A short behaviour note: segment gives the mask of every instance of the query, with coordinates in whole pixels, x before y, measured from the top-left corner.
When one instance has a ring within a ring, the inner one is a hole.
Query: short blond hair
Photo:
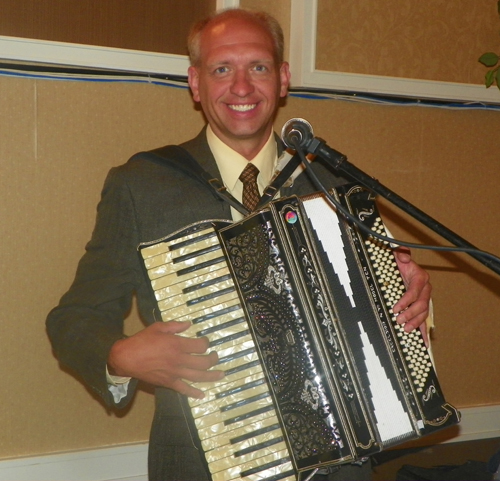
[[[188,52],[191,66],[198,66],[200,62],[201,36],[204,29],[209,25],[218,23],[227,19],[235,18],[246,19],[250,20],[264,28],[269,34],[273,41],[274,49],[274,55],[277,65],[282,65],[284,58],[284,37],[282,29],[278,21],[272,16],[266,12],[260,11],[251,11],[237,8],[239,9],[228,9],[221,12],[217,12],[193,25],[188,36]]]

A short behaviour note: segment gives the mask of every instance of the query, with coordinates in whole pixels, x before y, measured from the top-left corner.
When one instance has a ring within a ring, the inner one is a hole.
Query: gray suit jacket
[[[76,372],[95,393],[102,397],[108,406],[114,405],[106,380],[105,370],[109,351],[114,342],[123,337],[123,321],[131,307],[132,298],[135,292],[141,317],[146,325],[155,322],[153,313],[155,306],[149,291],[149,282],[144,275],[137,248],[140,243],[158,239],[191,223],[207,219],[231,219],[229,205],[216,198],[208,187],[172,168],[134,157],[124,165],[111,169],[106,180],[98,208],[95,228],[78,267],[74,282],[59,304],[48,316],[47,329],[55,354],[61,363]],[[150,480],[199,480],[206,479],[199,456],[194,449],[177,394],[167,389],[156,389],[156,412],[150,439]],[[197,137],[183,145],[198,161],[205,170],[220,178],[216,163],[206,141],[205,129]],[[302,194],[316,190],[305,175],[301,175],[291,188],[283,189],[282,195]],[[136,383],[133,379],[127,397],[119,403],[119,407],[125,406],[133,395]],[[331,185],[339,183],[339,179],[325,171],[321,177]]]

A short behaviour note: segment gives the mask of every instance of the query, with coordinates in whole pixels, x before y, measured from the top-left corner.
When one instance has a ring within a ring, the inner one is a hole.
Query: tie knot
[[[245,183],[252,182],[256,182],[257,177],[259,173],[259,169],[253,164],[249,162],[248,162],[244,169],[240,175],[239,180],[245,184]]]
[[[241,174],[239,179],[243,184],[243,190],[242,197],[243,205],[251,212],[254,210],[258,203],[260,196],[258,189],[257,181],[257,177],[259,173],[259,169],[249,162]]]

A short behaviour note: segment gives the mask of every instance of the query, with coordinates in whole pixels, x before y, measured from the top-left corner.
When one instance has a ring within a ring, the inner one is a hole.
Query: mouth
[[[256,107],[257,104],[253,103],[255,104],[230,104],[228,105],[229,109],[239,112],[246,112],[252,110]]]

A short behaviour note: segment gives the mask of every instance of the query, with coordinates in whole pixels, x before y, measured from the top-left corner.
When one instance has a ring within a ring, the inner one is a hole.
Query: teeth
[[[248,111],[253,109],[254,107],[255,109],[256,104],[251,104],[239,105],[233,104],[235,105],[229,105],[229,107],[230,109],[242,112]]]

